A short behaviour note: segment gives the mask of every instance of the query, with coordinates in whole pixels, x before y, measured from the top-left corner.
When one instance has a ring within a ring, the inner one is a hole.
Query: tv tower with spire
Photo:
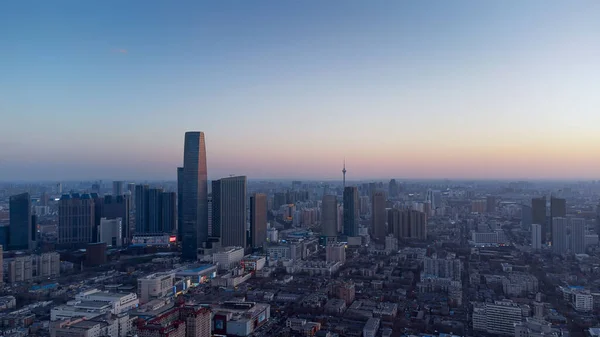
[[[343,187],[345,188],[346,185],[345,184],[346,178],[345,180],[346,176],[346,171],[347,173],[345,166],[345,160],[344,158],[343,165],[343,171],[342,169],[343,177]]]

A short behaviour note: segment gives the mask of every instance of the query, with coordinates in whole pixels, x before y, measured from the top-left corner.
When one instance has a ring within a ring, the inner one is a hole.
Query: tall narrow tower
[[[343,177],[343,185],[344,189],[346,187],[345,183],[345,179],[346,173],[347,172],[345,166],[345,160],[344,158],[343,167],[343,171],[342,169]]]
[[[184,162],[182,176],[183,180],[182,207],[183,233],[182,255],[183,259],[190,260],[197,260],[197,250],[208,238],[208,210],[207,173],[206,154],[205,137],[203,132],[186,132],[184,142]]]

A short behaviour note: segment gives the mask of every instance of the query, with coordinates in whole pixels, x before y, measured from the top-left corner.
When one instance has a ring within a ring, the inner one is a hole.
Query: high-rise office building
[[[148,200],[150,187],[147,185],[135,185],[135,233],[146,233],[149,231],[149,227],[148,223],[149,219]]]
[[[162,232],[168,233],[172,233],[176,234],[177,226],[177,194],[174,192],[163,192],[161,196],[161,206],[162,228]]]
[[[385,193],[382,191],[375,191],[372,196],[372,235],[374,239],[380,240],[384,240],[386,235],[386,202]]]
[[[570,221],[571,225],[570,246],[571,252],[574,254],[584,254],[586,251],[586,220],[582,218],[571,218]]]
[[[116,196],[118,195],[122,195],[125,193],[124,188],[124,182],[122,181],[113,181],[113,183],[112,194]]]
[[[287,202],[286,194],[281,192],[278,192],[274,194],[273,207],[272,209],[275,210],[279,210],[281,207],[282,206],[286,204]]]
[[[410,239],[425,240],[427,237],[427,218],[425,213],[415,210],[408,210],[390,209],[388,212],[388,232],[394,235],[398,239]]]
[[[442,198],[441,191],[437,190],[428,190],[427,193],[426,197],[426,201],[430,201],[432,210],[436,210],[438,208],[442,207]]]
[[[566,200],[562,198],[551,197],[551,217],[566,217]]]
[[[531,220],[533,224],[538,224],[542,225],[542,245],[547,241],[547,239],[549,228],[547,220],[546,213],[546,207],[547,209],[546,201],[546,197],[540,197],[538,198],[533,198],[531,204],[531,211],[532,213]]]
[[[532,249],[536,250],[540,250],[542,246],[542,237],[541,239],[542,233],[542,226],[539,224],[532,224],[531,227],[531,232],[532,238],[531,236],[532,244]]]
[[[338,210],[337,199],[335,195],[324,195],[322,201],[321,217],[322,231],[322,235],[328,238],[334,238],[338,236],[337,225],[337,220]]]
[[[205,137],[203,132],[186,132],[184,143],[183,189],[182,202],[183,233],[182,256],[185,259],[191,259],[196,260],[198,249],[208,238],[208,187],[206,153]]]
[[[564,199],[559,198],[551,197],[550,204],[550,215],[551,219],[555,217],[566,217],[566,200]],[[552,243],[553,239],[552,233],[550,230],[548,234],[550,235],[549,239]]]
[[[494,196],[489,195],[487,196],[486,197],[486,209],[487,213],[494,213],[496,210],[496,197]]]
[[[136,224],[136,233],[172,233],[176,228],[177,207],[176,204],[176,194],[173,192],[165,192],[160,188],[150,188],[146,185],[141,185],[136,187],[137,191]]]
[[[104,217],[108,219],[112,219],[121,218],[121,236],[122,240],[127,241],[131,238],[130,225],[130,195],[105,195],[104,197],[102,210],[101,217]]]
[[[557,254],[563,254],[567,252],[567,233],[568,219],[563,217],[556,217],[552,219],[552,235],[553,239],[552,244],[553,251]]]
[[[94,201],[89,194],[81,194],[75,193],[70,195],[66,194],[62,196],[59,202],[59,214],[58,237],[58,243],[64,245],[80,246],[95,241],[94,235],[95,217],[95,209]]]
[[[391,179],[389,183],[388,189],[389,191],[389,196],[390,198],[394,198],[398,196],[399,192],[399,188],[397,183],[395,179]]]
[[[130,200],[130,206],[131,210],[134,210],[135,208],[135,190],[136,184],[134,183],[128,183],[127,186],[127,191],[125,194],[129,196]]]
[[[256,249],[262,247],[266,241],[267,233],[267,195],[260,193],[256,193],[250,197],[250,224],[252,248]]]
[[[353,186],[348,186],[344,188],[343,199],[343,226],[344,232],[343,234],[349,237],[354,237],[358,236],[359,207],[359,200],[358,191],[357,187]]]
[[[162,210],[162,196],[164,192],[162,188],[149,188],[148,191],[148,203],[147,207],[148,211],[148,221],[143,232],[141,231],[138,233],[161,233],[165,232],[163,226],[162,219],[163,221]]]
[[[222,246],[234,246],[246,248],[247,244],[246,217],[247,212],[246,201],[246,176],[237,176],[224,178],[212,181],[212,213],[213,231],[212,235],[220,237]]]
[[[177,215],[178,241],[181,242],[183,235],[183,206],[182,208],[183,202],[183,192],[184,186],[183,167],[177,167],[177,187],[178,185],[177,194]]]
[[[528,230],[529,230],[531,225],[532,225],[532,209],[530,205],[521,205],[521,225],[523,229]],[[542,238],[539,239],[542,240]]]
[[[9,198],[9,227],[8,250],[26,250],[33,249],[35,229],[32,226],[31,199],[29,193],[21,193],[23,194],[14,195]]]

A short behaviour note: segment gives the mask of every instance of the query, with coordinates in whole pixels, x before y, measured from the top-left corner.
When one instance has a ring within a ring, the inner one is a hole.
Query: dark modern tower
[[[344,187],[343,202],[343,221],[344,235],[350,237],[354,237],[358,236],[359,205],[358,191],[357,187],[354,186]]]
[[[561,198],[559,198],[551,197],[550,208],[550,215],[551,219],[558,217],[563,218],[567,217],[566,216],[566,200]],[[549,230],[550,237],[550,241],[554,243],[553,240],[553,231]]]
[[[32,233],[32,224],[31,201],[29,193],[24,193],[12,196],[9,199],[10,222],[9,227],[9,243],[8,250],[27,250],[33,248]]]
[[[246,223],[246,176],[235,176],[212,181],[212,236],[220,236],[222,246],[237,246],[246,248],[247,244]]]
[[[566,217],[566,200],[561,198],[559,198],[551,197],[551,216],[552,218],[557,217]]]
[[[267,195],[259,193],[256,193],[250,197],[250,224],[251,236],[252,248],[256,249],[262,247],[266,241],[267,231]]]
[[[130,197],[127,195],[104,195],[102,217],[110,219],[122,218],[122,232],[121,234],[123,241],[128,242],[131,236],[130,227]]]
[[[542,233],[541,237],[542,241],[542,244],[546,243],[547,234],[546,233],[551,230],[548,224],[546,216],[546,197],[541,197],[539,198],[533,198],[532,201],[531,212],[532,210],[532,224],[538,224],[542,225]]]
[[[177,208],[177,194],[174,192],[163,192],[161,196],[161,218],[162,216],[161,225],[162,226],[161,231],[163,233],[172,233],[176,230]]]
[[[208,209],[207,170],[205,137],[203,132],[186,132],[184,143],[183,189],[182,203],[183,233],[182,258],[197,260],[197,252],[202,243],[208,240]]]
[[[177,194],[177,231],[178,241],[181,242],[183,235],[183,211],[182,213],[183,207],[182,208],[183,203],[182,201],[183,199],[183,189],[184,183],[183,172],[183,167],[177,167],[177,183],[178,187]]]
[[[94,201],[89,194],[80,195],[77,193],[70,195],[66,194],[62,196],[59,202],[59,210],[58,243],[62,245],[79,246],[95,241],[93,237],[93,229],[95,222],[95,212]]]
[[[372,224],[371,222],[372,227],[371,230],[373,238],[379,240],[383,240],[386,235],[386,230],[385,226],[386,222],[386,202],[385,193],[382,191],[375,191],[372,196]]]
[[[148,190],[148,202],[147,206],[148,210],[148,221],[146,227],[144,231],[139,233],[165,233],[162,222],[163,219],[162,214],[162,201],[163,189],[159,188],[152,188]]]
[[[338,214],[337,199],[335,195],[324,195],[322,201],[321,219],[322,229],[322,235],[328,238],[334,238],[338,236],[337,225],[337,216]]]
[[[175,230],[177,214],[176,192],[164,192],[162,188],[150,188],[146,185],[137,187],[137,192],[136,223],[136,233],[150,234],[171,233]],[[137,217],[139,213],[139,221]]]
[[[113,181],[113,185],[112,194],[116,196],[119,195],[123,195],[125,191],[124,190],[124,182],[122,181]]]
[[[389,195],[390,198],[394,198],[398,196],[399,192],[399,188],[397,183],[395,179],[391,179],[388,185]]]
[[[495,213],[496,211],[496,197],[494,196],[489,195],[487,196],[486,197],[486,212],[489,213]]]
[[[135,233],[147,233],[149,230],[149,210],[148,206],[149,190],[150,189],[148,185],[136,185],[135,188]]]

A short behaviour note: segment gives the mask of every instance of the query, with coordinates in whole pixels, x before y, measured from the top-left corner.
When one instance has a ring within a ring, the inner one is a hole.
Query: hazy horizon
[[[182,165],[184,132],[191,130],[205,131],[209,178],[214,179],[234,174],[256,179],[285,179],[341,180],[342,161],[346,158],[349,180],[400,177],[419,179],[516,180],[592,180],[600,178],[600,97],[597,93],[600,75],[600,1],[526,1],[485,2],[477,1],[430,2],[348,1],[304,2],[243,1],[167,3],[154,1],[52,2],[9,2],[0,4],[0,31],[11,32],[0,39],[6,52],[0,60],[0,181],[83,180],[98,178],[153,180],[175,179],[177,167]]]

